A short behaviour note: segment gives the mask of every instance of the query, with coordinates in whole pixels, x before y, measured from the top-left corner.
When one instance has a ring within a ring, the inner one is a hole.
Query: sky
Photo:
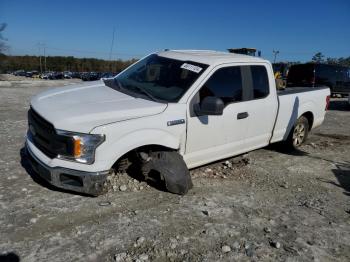
[[[317,52],[321,52],[327,57],[335,57],[350,56],[350,0],[326,0],[260,1],[188,0],[162,1],[154,0],[140,1],[136,0],[122,1],[73,1],[57,0],[47,1],[33,0],[29,1],[7,0],[0,0],[0,23],[4,22],[8,24],[2,35],[8,39],[7,43],[10,47],[8,55],[37,55],[44,52],[44,45],[46,55],[58,55],[109,59],[114,29],[115,29],[112,59],[120,59],[139,58],[153,52],[165,49],[207,49],[223,51],[235,47],[254,47],[261,51],[264,58],[273,60],[273,50],[278,50],[277,61],[308,61]]]

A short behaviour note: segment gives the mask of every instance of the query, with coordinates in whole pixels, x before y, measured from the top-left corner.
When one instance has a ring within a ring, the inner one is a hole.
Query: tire
[[[185,195],[193,186],[190,175],[189,171],[181,155],[176,152],[172,151],[156,151],[148,153],[148,160],[143,163],[142,168],[142,172],[145,177],[148,181],[159,183],[163,182],[167,190],[172,193],[181,195]]]
[[[286,141],[288,146],[293,149],[297,149],[306,141],[309,131],[309,123],[307,118],[303,116],[301,116],[296,122],[291,131]]]

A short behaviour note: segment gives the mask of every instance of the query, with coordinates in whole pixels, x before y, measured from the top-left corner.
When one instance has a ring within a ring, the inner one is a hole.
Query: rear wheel
[[[308,135],[309,129],[309,123],[306,117],[302,116],[296,121],[296,122],[294,126],[291,131],[287,140],[287,144],[291,147],[295,149],[299,148],[306,140]]]

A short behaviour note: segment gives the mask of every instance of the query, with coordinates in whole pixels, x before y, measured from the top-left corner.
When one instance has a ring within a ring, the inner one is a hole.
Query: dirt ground
[[[111,183],[114,190],[100,197],[88,197],[55,189],[28,174],[28,166],[22,150],[27,126],[26,114],[31,96],[52,86],[70,84],[72,80],[46,81],[9,80],[0,83],[0,261],[202,261],[350,261],[350,108],[344,99],[333,99],[324,125],[312,132],[307,143],[298,152],[288,153],[279,147],[273,146],[251,152],[247,154],[191,170],[194,187],[186,196],[179,196],[157,190],[124,174],[118,174]]]

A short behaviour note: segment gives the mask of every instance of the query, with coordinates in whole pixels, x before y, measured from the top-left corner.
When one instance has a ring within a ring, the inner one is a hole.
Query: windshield
[[[141,96],[144,98],[161,102],[177,102],[205,70],[209,66],[207,65],[189,61],[181,61],[163,57],[153,54],[138,62],[114,78],[115,85],[119,88],[120,91],[124,91],[132,95]]]

